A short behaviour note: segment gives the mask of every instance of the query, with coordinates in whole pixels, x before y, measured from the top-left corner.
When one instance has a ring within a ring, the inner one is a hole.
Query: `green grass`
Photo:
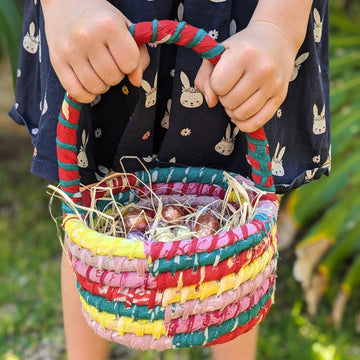
[[[32,149],[28,139],[2,133],[0,137],[0,156],[2,160],[0,164],[0,281],[1,285],[0,298],[0,360],[13,360],[42,359],[61,360],[65,359],[60,300],[60,264],[61,246],[58,239],[55,223],[51,220],[48,209],[49,197],[46,193],[47,182],[30,174],[29,169]],[[262,326],[259,341],[258,360],[308,360],[360,360],[360,345],[354,329],[354,317],[355,311],[350,305],[346,310],[342,332],[336,332],[328,322],[327,318],[329,311],[331,297],[324,299],[318,318],[312,323],[305,315],[301,289],[292,276],[293,249],[281,254],[276,295],[276,302]],[[199,360],[210,359],[209,349],[198,349],[158,352],[129,351],[119,346],[114,346],[111,359],[146,360]],[[60,216],[59,205],[56,201],[52,209]],[[360,301],[360,294],[355,294],[354,305]]]

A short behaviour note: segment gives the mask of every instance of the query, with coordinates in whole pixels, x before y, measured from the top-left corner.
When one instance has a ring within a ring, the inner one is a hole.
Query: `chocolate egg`
[[[164,205],[162,210],[161,213],[163,218],[167,221],[171,223],[177,222],[177,221],[185,215],[185,212],[183,208],[179,206],[168,204],[170,205]]]
[[[123,219],[124,221],[125,229],[127,232],[134,231],[144,232],[147,227],[152,220],[152,216],[149,213],[142,209],[136,208],[132,208],[126,214]]]
[[[200,215],[195,223],[194,227],[194,231],[195,231],[202,237],[210,235],[214,235],[219,229],[220,226],[219,221],[214,215],[206,213]]]

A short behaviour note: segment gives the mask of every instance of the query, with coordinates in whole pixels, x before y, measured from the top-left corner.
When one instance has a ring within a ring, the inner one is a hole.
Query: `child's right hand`
[[[41,0],[45,21],[45,30],[52,65],[62,85],[69,94],[78,101],[84,103],[89,103],[99,94],[106,92],[110,86],[118,84],[126,74],[133,85],[140,86],[143,72],[149,64],[149,57],[145,45],[138,47],[128,30],[131,23],[118,9],[105,0]]]

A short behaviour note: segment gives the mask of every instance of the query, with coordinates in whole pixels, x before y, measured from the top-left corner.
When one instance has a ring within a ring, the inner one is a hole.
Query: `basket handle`
[[[214,65],[218,62],[225,48],[209,36],[205,30],[199,29],[183,22],[179,22],[168,20],[155,21],[149,22],[143,22],[131,25],[129,30],[138,45],[149,43],[157,43],[176,44],[191,48]],[[80,112],[82,104],[77,101],[66,94],[62,106],[59,116],[56,141],[60,184],[62,188],[75,203],[81,203],[81,197],[79,191],[80,181],[77,154],[77,131]],[[271,163],[266,136],[263,127],[253,132],[246,134],[248,149],[247,159],[252,167],[252,178],[257,188],[270,192],[275,191],[271,169]]]

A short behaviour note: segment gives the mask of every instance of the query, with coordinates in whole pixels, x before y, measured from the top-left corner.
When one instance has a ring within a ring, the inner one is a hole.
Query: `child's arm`
[[[234,123],[244,132],[253,131],[265,124],[274,114],[286,97],[288,86],[293,69],[296,55],[305,37],[312,0],[260,0],[248,27],[228,39],[222,44],[227,48],[218,64],[213,68],[208,61],[204,61],[198,73],[195,84],[199,90],[203,92],[209,106],[215,106],[219,99]]]
[[[92,101],[97,94],[104,93],[110,86],[115,85],[121,81],[126,73],[130,80],[135,86],[140,86],[143,71],[148,66],[149,58],[145,46],[138,47],[127,29],[131,23],[121,12],[105,0],[41,0],[45,21],[45,28],[51,62],[60,81],[69,94],[79,101],[86,103]]]

